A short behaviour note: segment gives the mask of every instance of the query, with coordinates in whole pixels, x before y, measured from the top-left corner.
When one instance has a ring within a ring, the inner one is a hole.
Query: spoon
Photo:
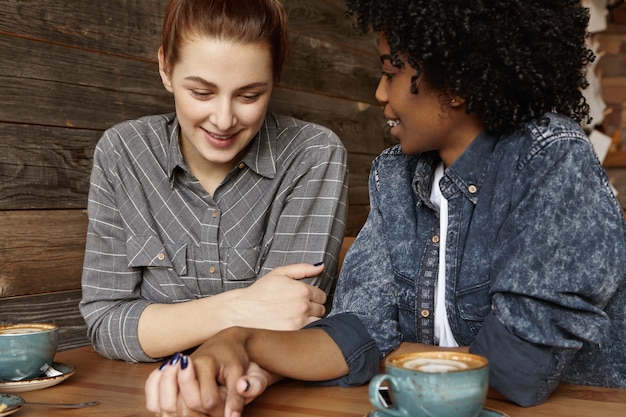
[[[0,403],[6,405],[4,409],[0,411],[0,417],[7,416],[15,412],[23,406],[29,405],[38,406],[44,406],[66,408],[80,408],[94,406],[100,403],[99,401],[95,401],[79,403],[54,403],[32,402],[28,402],[18,395],[1,393],[0,396]]]
[[[100,401],[89,401],[91,402],[75,403],[56,403],[34,402],[24,402],[22,403],[9,405],[5,412],[14,409],[12,408],[17,408],[28,405],[41,406],[45,406],[63,408],[83,408],[98,405]]]

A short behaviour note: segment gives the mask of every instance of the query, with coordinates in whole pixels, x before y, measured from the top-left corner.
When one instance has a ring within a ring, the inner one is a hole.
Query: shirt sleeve
[[[512,201],[509,215],[499,231],[500,240],[494,245],[491,283],[492,309],[470,347],[470,351],[487,356],[490,361],[490,386],[520,405],[529,406],[544,402],[560,381],[564,371],[577,351],[586,343],[599,343],[606,339],[611,326],[609,317],[603,310],[623,279],[625,246],[623,214],[610,189],[606,176],[587,142],[581,140],[555,140],[519,162],[517,178],[512,187],[519,198]]]
[[[349,368],[349,373],[335,380],[326,381],[322,384],[335,385],[345,387],[358,386],[366,383],[379,371],[380,357],[380,353],[368,332],[361,322],[355,315],[348,313],[343,313],[319,320],[307,326],[306,328],[320,328],[328,334],[340,348]]]
[[[88,328],[88,335],[95,349],[105,357],[133,362],[145,362],[154,360],[143,352],[138,339],[138,324],[141,313],[151,302],[142,298],[139,290],[142,279],[141,269],[129,267],[126,252],[126,234],[115,197],[115,191],[110,169],[111,165],[109,158],[114,158],[116,153],[110,143],[110,135],[115,135],[114,130],[106,131],[95,150],[88,202],[89,221],[87,235],[82,280],[82,298],[80,304],[80,309]]]
[[[268,231],[273,229],[273,237],[258,276],[264,275],[279,266],[304,262],[314,264],[324,261],[325,267],[324,272],[318,276],[303,281],[321,288],[328,294],[332,292],[337,280],[338,258],[344,236],[347,211],[348,174],[347,165],[347,152],[336,135],[329,130],[303,130],[309,137],[303,139],[304,147],[298,150],[290,192],[276,219],[271,217]]]

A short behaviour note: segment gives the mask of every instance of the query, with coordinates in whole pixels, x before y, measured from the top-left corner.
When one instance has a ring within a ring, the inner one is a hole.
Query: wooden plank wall
[[[163,14],[168,0],[111,0],[94,2],[79,0],[0,0],[0,302],[0,322],[46,321],[60,324],[60,350],[87,344],[84,323],[77,310],[86,227],[86,204],[93,149],[103,130],[120,121],[145,115],[173,111],[172,99],[162,86],[158,75],[156,57]],[[364,221],[368,209],[367,176],[372,158],[391,143],[384,129],[381,110],[374,99],[374,91],[378,78],[378,64],[374,37],[360,37],[345,18],[343,0],[284,0],[289,13],[293,50],[282,81],[272,102],[272,109],[329,126],[337,132],[349,150],[350,178],[350,202],[348,235],[354,236]]]

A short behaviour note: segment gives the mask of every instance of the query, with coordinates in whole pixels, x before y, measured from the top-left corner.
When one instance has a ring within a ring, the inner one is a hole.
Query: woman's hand
[[[229,311],[224,315],[231,318],[233,326],[274,330],[297,330],[322,317],[325,313],[326,293],[322,290],[299,280],[319,275],[323,270],[323,265],[315,266],[308,264],[295,264],[276,268],[248,287],[232,291],[233,296],[224,307]]]
[[[253,362],[250,362],[244,346],[244,340],[233,336],[235,332],[222,332],[198,348],[191,357],[176,354],[159,368],[151,373],[146,382],[146,406],[149,411],[165,416],[187,415],[192,416],[240,416],[244,406],[262,393],[273,381],[273,376]]]

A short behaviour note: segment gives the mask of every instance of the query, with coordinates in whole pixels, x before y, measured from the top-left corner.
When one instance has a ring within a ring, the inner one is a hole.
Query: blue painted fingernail
[[[323,261],[321,262],[317,262],[319,263],[314,264],[315,267],[320,266],[324,263]]]
[[[168,365],[169,361],[169,359],[167,359],[160,365],[161,366],[157,369],[162,370]]]
[[[175,353],[177,354],[174,354],[170,361],[171,366],[172,365],[176,365],[180,359],[181,358],[181,354],[179,353]]]
[[[188,356],[184,355],[183,355],[181,359],[181,369],[186,369],[188,366]]]

